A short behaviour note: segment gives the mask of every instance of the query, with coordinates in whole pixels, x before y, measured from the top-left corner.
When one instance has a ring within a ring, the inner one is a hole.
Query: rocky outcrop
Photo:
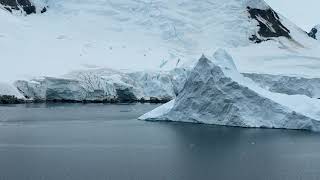
[[[258,29],[257,35],[252,35],[249,39],[254,42],[259,43],[265,41],[270,40],[270,38],[283,37],[287,37],[285,38],[291,39],[290,32],[290,30],[282,24],[282,23],[279,16],[274,10],[270,8],[266,9],[262,9],[252,8],[248,6],[247,9],[250,15],[250,18],[256,20],[258,23],[259,31]]]
[[[232,58],[223,50],[220,50],[215,53],[214,63],[203,56],[199,61],[188,77],[183,89],[176,98],[176,99],[142,116],[138,119],[155,121],[159,120],[164,121],[174,121],[199,123],[246,127],[282,128],[291,129],[300,129],[318,131],[320,130],[320,122],[311,117],[306,116],[301,109],[295,108],[300,111],[298,112],[287,107],[293,107],[288,100],[289,96],[283,96],[271,93],[257,86],[238,73],[234,66]],[[296,98],[294,96],[291,100]]]
[[[47,7],[37,7],[31,2],[33,1],[27,0],[0,0],[0,4],[2,7],[10,12],[16,11],[20,11],[28,15],[30,14],[37,13],[37,11],[43,13],[47,11]]]
[[[316,25],[318,26],[313,27],[309,33],[307,34],[314,39],[319,40],[320,40],[319,37],[319,35],[320,25]]]
[[[26,102],[22,99],[17,98],[16,96],[10,95],[0,95],[0,104],[19,104],[24,103]]]

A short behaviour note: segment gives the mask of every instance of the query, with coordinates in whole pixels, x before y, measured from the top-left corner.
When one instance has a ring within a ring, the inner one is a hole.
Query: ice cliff
[[[187,69],[180,68],[169,71],[151,71],[123,72],[105,68],[100,69],[75,71],[61,77],[60,78],[46,77],[29,80],[20,80],[15,82],[15,85],[24,97],[35,100],[44,101],[74,101],[78,102],[83,101],[125,102],[166,102],[174,98],[182,88],[186,79],[188,73]]]

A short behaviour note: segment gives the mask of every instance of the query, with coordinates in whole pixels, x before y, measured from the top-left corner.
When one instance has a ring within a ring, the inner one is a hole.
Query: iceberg
[[[270,92],[260,87],[251,80],[245,77],[238,72],[231,56],[224,49],[220,49],[214,54],[213,61],[211,61],[203,55],[190,73],[185,83],[183,88],[176,98],[168,103],[140,117],[139,120],[158,121],[173,121],[210,124],[231,126],[244,127],[298,129],[316,131],[320,131],[319,112],[320,108],[320,104],[317,100],[301,95],[288,95]]]

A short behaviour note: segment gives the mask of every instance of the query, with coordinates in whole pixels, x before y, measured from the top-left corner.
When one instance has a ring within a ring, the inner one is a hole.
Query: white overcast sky
[[[278,12],[286,17],[299,26],[303,29],[309,32],[311,28],[317,24],[320,24],[320,0],[265,0],[270,6]]]

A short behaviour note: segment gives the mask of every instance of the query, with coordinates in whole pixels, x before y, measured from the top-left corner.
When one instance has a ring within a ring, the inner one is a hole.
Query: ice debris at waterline
[[[316,131],[320,131],[320,104],[318,100],[301,95],[294,95],[290,96],[285,94],[273,93],[262,88],[257,85],[251,80],[243,76],[238,72],[230,55],[225,51],[220,49],[214,55],[213,62],[202,56],[188,77],[183,89],[175,99],[140,117],[139,120],[160,121],[174,121],[199,123],[245,127],[281,128],[290,129],[298,129]]]

